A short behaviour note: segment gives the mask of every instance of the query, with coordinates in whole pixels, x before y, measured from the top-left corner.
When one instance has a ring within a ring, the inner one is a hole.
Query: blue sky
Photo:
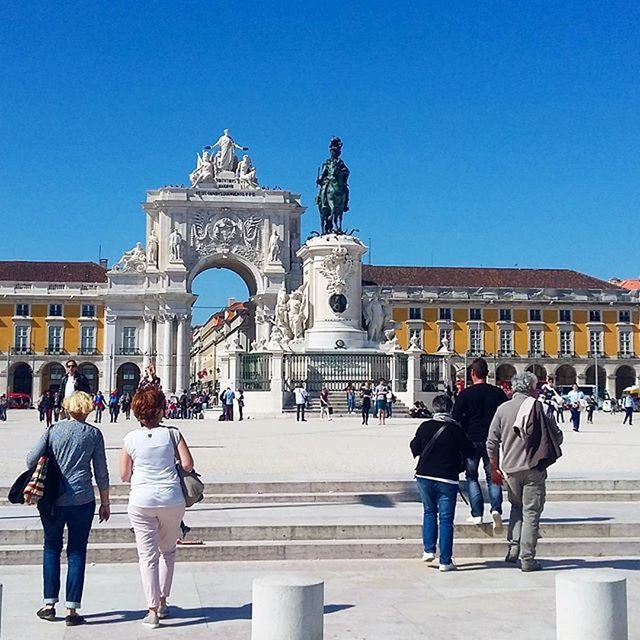
[[[345,226],[358,228],[366,243],[371,238],[374,264],[476,265],[574,268],[603,278],[639,275],[636,227],[640,205],[640,4],[636,2],[401,2],[165,2],[115,2],[5,3],[0,31],[0,252],[2,259],[97,259],[99,245],[112,262],[144,235],[144,217],[139,205],[147,188],[186,182],[197,151],[227,127],[239,143],[249,146],[262,183],[300,191],[307,207],[302,231],[318,228],[314,204],[314,177],[333,134],[344,138],[343,156],[351,171],[351,208]],[[246,290],[236,276],[217,271],[200,275],[195,286],[202,307],[223,304],[228,296],[244,297]]]

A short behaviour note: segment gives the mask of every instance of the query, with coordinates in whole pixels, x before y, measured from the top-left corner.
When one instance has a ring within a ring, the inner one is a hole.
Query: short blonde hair
[[[91,397],[88,393],[81,391],[76,391],[70,396],[64,399],[62,404],[64,408],[69,414],[81,415],[88,416],[93,410],[93,402]]]

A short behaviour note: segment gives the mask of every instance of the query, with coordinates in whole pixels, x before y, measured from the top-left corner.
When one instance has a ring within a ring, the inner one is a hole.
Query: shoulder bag
[[[194,470],[187,472],[183,469],[180,463],[180,457],[178,451],[178,445],[180,438],[179,430],[173,427],[168,427],[170,436],[174,446],[177,469],[185,502],[186,507],[190,507],[204,499],[204,484],[200,479],[200,475]]]

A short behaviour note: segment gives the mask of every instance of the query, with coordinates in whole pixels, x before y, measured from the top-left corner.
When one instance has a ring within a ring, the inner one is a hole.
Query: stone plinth
[[[352,236],[330,234],[309,239],[297,253],[303,263],[303,281],[307,286],[309,309],[309,327],[305,334],[305,346],[308,351],[333,351],[337,348],[352,350],[368,347],[367,336],[361,325],[361,299],[362,291],[361,280],[362,274],[361,259],[367,249],[359,239]]]

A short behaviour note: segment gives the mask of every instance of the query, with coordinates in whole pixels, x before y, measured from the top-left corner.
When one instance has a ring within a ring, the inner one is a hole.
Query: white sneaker
[[[435,553],[425,551],[422,555],[421,560],[424,562],[431,562],[436,559],[435,558]]]
[[[159,621],[158,614],[149,612],[142,621],[142,624],[151,628],[157,628],[160,626]]]
[[[439,564],[439,571],[444,572],[454,571],[457,570],[457,567],[452,559],[451,563],[447,564]]]
[[[158,609],[158,618],[161,619],[165,619],[169,617],[169,609],[168,605],[162,606],[161,604]]]
[[[502,515],[496,511],[491,511],[492,523],[493,533],[501,533],[503,530]]]
[[[483,519],[482,516],[469,516],[466,521],[471,524],[475,524],[477,525],[482,524]]]

